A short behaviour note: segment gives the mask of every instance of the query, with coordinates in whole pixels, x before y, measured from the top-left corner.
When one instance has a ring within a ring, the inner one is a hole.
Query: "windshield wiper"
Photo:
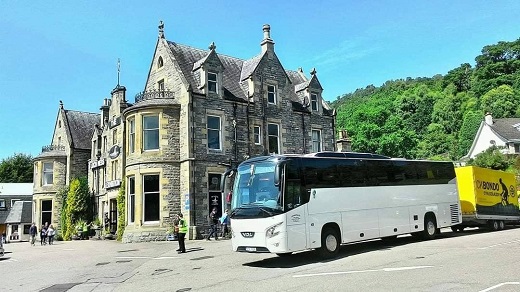
[[[270,211],[266,208],[262,207],[258,207],[259,209],[265,212],[270,216],[273,216],[274,214],[274,213]]]

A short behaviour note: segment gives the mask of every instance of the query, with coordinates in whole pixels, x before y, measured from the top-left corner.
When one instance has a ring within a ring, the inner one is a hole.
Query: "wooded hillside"
[[[457,68],[450,70],[447,74],[424,78],[410,78],[388,81],[380,87],[370,86],[344,95],[331,104],[337,111],[337,130],[345,129],[352,140],[353,151],[377,153],[394,157],[442,159],[456,160],[467,154],[480,123],[486,112],[491,112],[494,118],[520,117],[520,38],[512,42],[502,42],[484,47],[481,54],[475,58],[476,64],[462,64]]]

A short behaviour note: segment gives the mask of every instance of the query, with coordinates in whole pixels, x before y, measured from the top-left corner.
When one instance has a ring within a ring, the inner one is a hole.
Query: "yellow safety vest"
[[[186,224],[186,221],[184,219],[180,219],[179,224],[180,225],[179,228],[179,233],[186,233],[188,232],[188,228]]]

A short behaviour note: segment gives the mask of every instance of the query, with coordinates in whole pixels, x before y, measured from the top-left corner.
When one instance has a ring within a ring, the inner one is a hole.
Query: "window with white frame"
[[[267,95],[268,103],[272,104],[276,104],[276,90],[275,86],[271,85],[268,85],[267,88]]]
[[[218,85],[217,78],[217,74],[213,72],[208,72],[207,74],[208,92],[218,93],[217,92],[217,83]]]
[[[118,162],[117,160],[113,160],[112,162],[111,160],[111,171],[112,169],[111,176],[111,180],[116,180],[118,177]]]
[[[207,122],[208,148],[214,150],[221,150],[221,118],[218,116],[212,116],[208,115],[207,118]]]
[[[254,126],[254,143],[257,145],[261,145],[262,138],[262,134],[261,127],[259,126]]]
[[[53,183],[53,162],[45,162],[44,161],[43,166],[42,185],[52,185]]]
[[[20,199],[12,199],[11,202],[11,207],[13,207],[16,201],[20,201]]]
[[[280,154],[279,143],[279,125],[275,124],[268,124],[268,149],[269,153],[274,154]]]
[[[312,111],[318,111],[318,95],[314,93],[311,93],[311,107]]]
[[[128,178],[128,187],[129,185],[128,192],[129,199],[128,202],[129,202],[128,217],[129,223],[134,223],[135,221],[135,178],[136,177],[132,176]]]
[[[129,120],[128,137],[129,153],[134,153],[135,149],[135,121],[136,120],[133,119]]]
[[[146,152],[146,150],[159,150],[159,119],[158,115],[151,115],[149,116],[143,116],[143,148]]]
[[[107,140],[107,136],[103,136],[103,148],[102,146],[103,150],[101,151],[106,152],[107,142],[108,144]]]
[[[321,132],[320,130],[312,130],[312,152],[318,152],[322,151]]]
[[[144,221],[147,222],[159,221],[160,217],[159,179],[159,175],[143,175],[143,181],[144,211]]]

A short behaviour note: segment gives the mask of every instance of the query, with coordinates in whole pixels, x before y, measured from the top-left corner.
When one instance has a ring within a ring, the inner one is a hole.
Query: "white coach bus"
[[[245,161],[232,171],[228,171],[224,177],[234,176],[231,204],[232,245],[234,252],[275,253],[281,256],[304,250],[317,249],[323,257],[334,257],[339,251],[340,244],[363,241],[380,238],[394,238],[402,234],[422,235],[426,239],[432,239],[440,232],[440,228],[461,224],[461,215],[454,168],[452,162],[439,162],[420,160],[391,159],[380,155],[354,153],[342,154],[332,152],[307,155],[281,155],[257,157]]]

